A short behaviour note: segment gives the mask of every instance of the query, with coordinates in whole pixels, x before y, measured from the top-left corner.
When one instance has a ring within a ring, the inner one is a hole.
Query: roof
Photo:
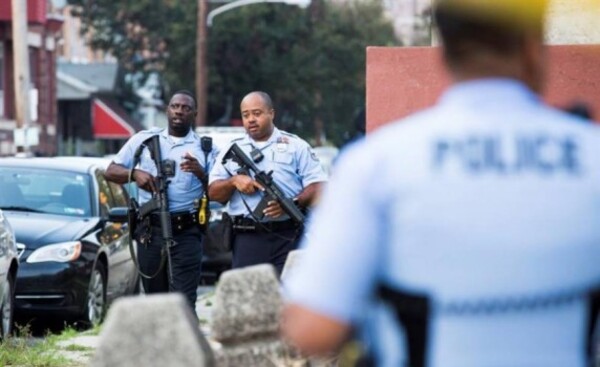
[[[0,158],[0,170],[4,167],[21,167],[68,171],[87,174],[92,167],[105,168],[98,160],[92,159],[62,159],[50,157],[13,158],[9,157],[7,158]]]
[[[85,64],[81,63],[57,62],[57,69],[58,86],[57,97],[59,100],[80,99],[87,99],[93,93],[112,92],[115,88],[118,70],[118,64],[114,63],[89,63]]]
[[[90,157],[84,156],[86,157],[76,156],[56,156],[51,159],[56,159],[70,162],[74,162],[79,161],[83,163],[86,163],[90,165],[96,165],[103,168],[107,168],[112,161],[111,157]]]

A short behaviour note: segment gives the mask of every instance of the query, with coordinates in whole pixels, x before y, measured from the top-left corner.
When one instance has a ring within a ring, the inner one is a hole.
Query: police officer
[[[122,184],[128,182],[129,172],[133,169],[133,178],[140,189],[139,194],[140,204],[147,202],[157,190],[156,180],[157,168],[151,157],[149,149],[145,148],[141,153],[139,165],[133,166],[135,152],[146,139],[158,134],[163,165],[168,165],[169,161],[174,163],[174,176],[169,178],[168,193],[169,209],[175,244],[169,247],[171,264],[166,263],[161,267],[162,258],[166,255],[159,217],[155,214],[151,214],[144,223],[149,225],[138,239],[138,255],[141,271],[148,276],[157,274],[150,279],[142,278],[146,293],[177,292],[183,293],[192,309],[194,310],[201,270],[202,248],[201,242],[202,238],[195,211],[194,201],[202,196],[203,192],[202,182],[210,167],[204,167],[204,154],[201,148],[200,139],[193,130],[194,123],[197,112],[195,97],[189,91],[182,90],[174,93],[167,107],[168,128],[158,128],[142,131],[131,137],[118,153],[106,171],[105,175],[107,179]],[[212,154],[209,162],[215,162]]]
[[[589,335],[598,314],[593,296],[600,282],[600,134],[596,126],[576,123],[576,118],[545,105],[538,95],[544,82],[543,17],[546,5],[544,0],[439,0],[433,12],[442,38],[445,61],[454,81],[435,107],[379,129],[342,156],[310,224],[305,255],[287,283],[283,326],[286,337],[307,354],[323,354],[336,350],[356,327],[360,330],[377,366],[585,366]]]
[[[228,212],[233,218],[235,236],[233,243],[233,269],[263,263],[271,263],[281,273],[288,253],[297,248],[302,229],[285,214],[278,202],[274,200],[269,201],[259,217],[252,213],[263,199],[262,186],[253,179],[251,171],[240,175],[238,164],[230,160],[224,163],[221,156],[210,173],[209,184],[209,195],[211,199],[223,203],[229,202]],[[277,129],[274,125],[275,112],[270,96],[263,92],[255,91],[245,96],[241,103],[241,113],[246,135],[233,141],[252,159],[259,169],[268,172],[272,171],[272,178],[282,189],[288,198],[292,198],[299,208],[308,208],[314,201],[322,183],[327,179],[317,157],[308,143],[296,136]]]

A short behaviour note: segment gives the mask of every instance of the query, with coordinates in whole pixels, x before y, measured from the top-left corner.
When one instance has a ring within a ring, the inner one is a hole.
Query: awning
[[[93,99],[92,106],[92,120],[94,137],[101,139],[127,139],[142,129],[141,125],[130,118],[124,110],[111,98],[98,96]]]

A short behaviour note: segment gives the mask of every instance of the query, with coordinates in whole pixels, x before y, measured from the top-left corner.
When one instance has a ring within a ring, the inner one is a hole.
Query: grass
[[[92,351],[93,349],[93,348],[74,344],[70,344],[63,348],[64,350],[69,351],[77,352]]]
[[[101,328],[101,324],[95,324],[92,328],[84,332],[85,335],[91,335],[96,336],[100,334]]]
[[[29,326],[18,326],[12,337],[6,339],[0,343],[0,366],[29,367],[78,367],[82,364],[73,361],[55,351],[62,350],[72,352],[92,352],[92,348],[71,344],[64,347],[59,346],[60,342],[71,339],[83,333],[81,333],[72,327],[68,326],[59,334],[52,334],[48,333],[44,338],[32,338]],[[83,334],[86,335],[98,335],[101,326],[97,325]]]

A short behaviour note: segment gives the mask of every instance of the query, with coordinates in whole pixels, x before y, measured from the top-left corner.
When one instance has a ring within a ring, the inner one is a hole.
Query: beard
[[[188,135],[187,134],[191,128],[192,124],[188,122],[188,123],[183,122],[181,123],[176,124],[172,123],[169,123],[169,130],[172,134],[173,135],[182,137],[186,135]]]

